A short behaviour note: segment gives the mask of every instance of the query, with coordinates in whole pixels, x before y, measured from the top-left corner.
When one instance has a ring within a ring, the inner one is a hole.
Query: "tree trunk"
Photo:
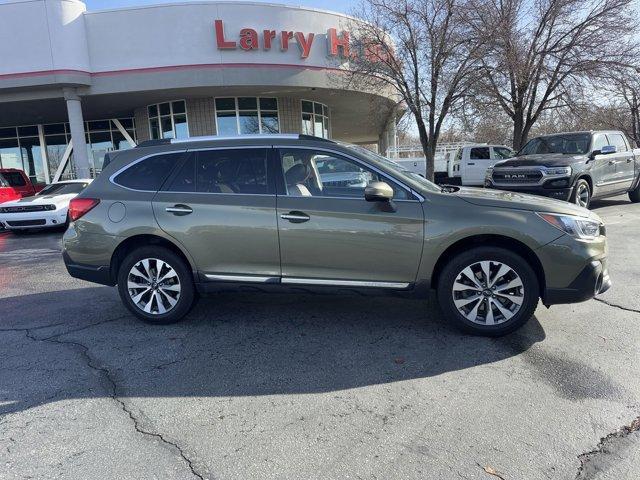
[[[515,111],[515,117],[513,121],[513,147],[515,151],[519,151],[522,147],[526,141],[524,133],[524,129],[523,112],[519,111]]]
[[[436,148],[431,148],[432,146],[423,121],[418,121],[418,129],[421,145],[426,162],[425,178],[431,181],[434,181],[434,156],[433,152]]]

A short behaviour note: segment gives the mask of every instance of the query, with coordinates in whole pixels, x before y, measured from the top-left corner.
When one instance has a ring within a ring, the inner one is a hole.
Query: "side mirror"
[[[613,145],[606,145],[601,148],[600,153],[604,155],[608,154],[612,154],[617,153],[617,147]]]
[[[387,202],[392,200],[393,196],[393,190],[390,185],[384,182],[372,182],[367,185],[364,192],[365,200],[372,202]]]

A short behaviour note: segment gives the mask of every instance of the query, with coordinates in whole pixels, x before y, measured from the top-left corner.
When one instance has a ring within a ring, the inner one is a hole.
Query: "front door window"
[[[284,176],[285,190],[286,194],[290,196],[332,197],[339,198],[355,198],[364,199],[364,190],[369,183],[383,181],[389,184],[394,190],[394,199],[405,200],[410,198],[410,193],[391,180],[379,174],[360,163],[337,154],[328,152],[302,149],[287,149],[281,151],[281,163]]]

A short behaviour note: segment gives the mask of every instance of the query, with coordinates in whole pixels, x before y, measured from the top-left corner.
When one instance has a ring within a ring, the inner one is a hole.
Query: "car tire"
[[[571,202],[577,205],[585,208],[589,208],[592,194],[591,189],[588,182],[584,179],[579,179],[576,183],[571,198]]]
[[[437,294],[441,309],[449,323],[467,333],[492,337],[505,335],[519,328],[529,320],[535,311],[539,298],[539,284],[535,273],[526,260],[519,255],[507,249],[494,247],[475,247],[455,256],[444,267],[439,276],[437,287]],[[487,265],[489,274],[487,282],[485,271]]]
[[[629,191],[628,194],[630,201],[634,203],[639,203],[640,201],[640,181],[637,187],[633,190]]]
[[[179,255],[164,247],[153,247],[149,246],[136,249],[127,255],[119,267],[117,280],[120,297],[127,308],[137,317],[143,321],[152,324],[168,324],[180,321],[190,310],[194,304],[195,290],[193,275],[189,266]]]

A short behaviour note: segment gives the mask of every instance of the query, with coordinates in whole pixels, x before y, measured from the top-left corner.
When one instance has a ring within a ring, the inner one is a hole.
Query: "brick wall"
[[[136,139],[138,143],[145,141],[150,139],[149,122],[147,106],[135,109],[134,113],[136,133]]]
[[[216,134],[215,117],[215,106],[213,98],[194,98],[192,99],[187,99],[186,103],[190,136],[208,136]]]
[[[280,125],[280,129],[281,133],[301,133],[302,126],[301,107],[300,99],[288,97],[279,97],[278,102]]]

